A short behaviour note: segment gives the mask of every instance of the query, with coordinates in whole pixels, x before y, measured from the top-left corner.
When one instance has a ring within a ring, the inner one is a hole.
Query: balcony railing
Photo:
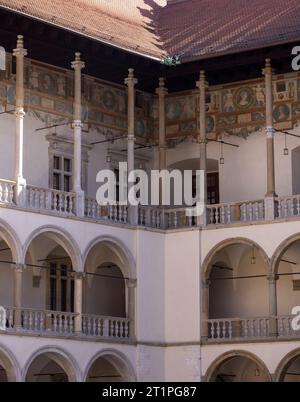
[[[215,342],[219,343],[237,340],[247,340],[262,339],[274,337],[274,334],[270,334],[271,320],[274,320],[278,338],[300,338],[300,331],[293,330],[291,323],[294,317],[287,315],[287,316],[267,317],[241,318],[212,319],[207,320],[208,332],[208,342]]]
[[[206,206],[205,223],[198,221],[196,217],[186,215],[186,208],[182,207],[139,206],[138,211],[138,225],[152,228],[163,229],[191,228],[204,225],[211,226],[221,226],[242,223],[262,222],[271,218],[266,218],[267,214],[265,207],[265,200],[262,199],[253,201],[237,202],[215,204]],[[28,185],[27,184],[25,192],[25,200],[22,207],[40,211],[49,211],[64,216],[77,216],[76,205],[76,193],[68,192]],[[122,205],[100,206],[94,198],[86,197],[84,201],[84,217],[97,221],[106,221],[119,224],[128,224],[129,207]],[[294,196],[278,197],[274,198],[274,210],[273,219],[286,219],[300,216],[300,195],[292,195]],[[3,204],[10,206],[16,205],[15,200],[15,182],[6,180],[0,180],[0,205]]]
[[[5,308],[6,316],[5,320],[7,332],[30,333],[45,335],[49,334],[63,336],[70,336],[75,335],[75,319],[78,314],[65,312],[42,310],[24,308],[20,309],[12,308]],[[129,320],[125,318],[91,315],[83,314],[81,317],[82,333],[78,335],[96,338],[129,339]],[[3,317],[0,313],[0,319],[3,323]],[[20,318],[19,325],[18,324],[18,314]]]
[[[14,192],[15,182],[1,179],[0,182],[0,204],[13,204],[14,200]]]
[[[33,209],[53,211],[60,214],[71,215],[75,215],[75,193],[70,192],[66,192],[52,189],[47,189],[28,185],[26,188],[26,206]]]

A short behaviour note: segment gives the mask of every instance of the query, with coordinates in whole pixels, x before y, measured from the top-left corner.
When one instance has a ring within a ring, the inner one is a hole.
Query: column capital
[[[156,88],[156,94],[160,97],[162,97],[168,94],[168,91],[166,87],[165,86],[165,79],[161,77],[159,79],[159,86],[160,87]]]
[[[209,288],[211,284],[211,280],[209,279],[202,279],[201,284],[202,284],[202,288],[206,289],[210,289]]]
[[[72,272],[72,275],[74,279],[82,280],[85,279],[86,275],[86,273],[84,272],[79,272],[76,271]]]
[[[23,273],[23,272],[25,269],[25,265],[23,264],[15,264],[14,269],[16,273]]]
[[[267,279],[269,282],[270,283],[277,283],[275,282],[279,279],[279,275],[274,273],[267,275]]]
[[[84,63],[81,59],[81,54],[80,52],[76,52],[75,55],[75,59],[71,64],[71,68],[73,68],[75,70],[80,70],[84,68],[85,66],[85,61]]]
[[[24,117],[26,114],[23,107],[16,107],[15,112],[14,110],[14,115],[17,117],[21,118],[25,118]]]
[[[136,288],[137,284],[137,279],[133,278],[128,278],[127,281],[127,287],[130,288]]]
[[[207,89],[208,87],[208,83],[205,79],[205,71],[203,70],[200,71],[199,80],[196,82],[196,86],[200,89]]]
[[[273,126],[267,126],[265,130],[266,130],[267,138],[273,139],[274,138],[275,130]]]
[[[263,73],[264,76],[268,75],[272,75],[274,71],[272,68],[271,61],[271,60],[272,59],[268,58],[266,59],[265,60],[265,66],[263,70],[262,69]]]
[[[72,129],[78,128],[82,128],[83,126],[82,122],[80,121],[82,120],[73,120],[72,125]]]
[[[129,68],[128,71],[128,76],[129,77],[125,78],[124,83],[129,87],[134,87],[138,82],[138,81],[134,76],[134,70],[133,68]]]
[[[23,37],[22,35],[18,35],[17,38],[17,45],[15,49],[13,49],[13,56],[19,57],[23,57],[27,56],[27,49],[24,48],[24,44]]]

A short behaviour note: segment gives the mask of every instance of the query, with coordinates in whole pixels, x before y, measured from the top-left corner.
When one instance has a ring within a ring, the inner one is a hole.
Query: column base
[[[76,195],[76,201],[75,210],[76,216],[81,217],[83,217],[85,212],[85,195],[84,191],[80,190],[76,190],[78,191],[75,191]]]
[[[272,196],[268,196],[266,195],[264,199],[264,200],[265,220],[270,221],[274,220],[276,215],[275,206],[275,199],[273,195]]]

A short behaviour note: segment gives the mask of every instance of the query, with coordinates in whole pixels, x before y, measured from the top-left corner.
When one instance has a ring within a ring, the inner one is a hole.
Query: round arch
[[[278,382],[283,382],[284,377],[286,374],[285,370],[286,371],[291,364],[298,358],[300,358],[300,348],[298,348],[293,350],[285,356],[282,359],[278,365],[275,371],[275,381]]]
[[[0,365],[2,366],[6,373],[8,382],[15,382],[20,381],[21,377],[21,371],[16,359],[12,352],[5,347],[5,346],[1,344],[0,347]]]
[[[81,376],[81,372],[78,365],[73,357],[67,352],[61,348],[56,346],[46,346],[48,347],[43,347],[34,352],[29,358],[24,366],[22,380],[25,382],[29,370],[33,362],[39,357],[45,355],[52,360],[62,368],[65,372],[68,378],[69,382],[80,382],[82,377]]]
[[[0,236],[7,244],[10,247],[13,259],[13,261],[17,263],[21,263],[22,261],[22,249],[21,242],[17,234],[13,228],[3,220],[1,218],[0,221]]]
[[[289,237],[280,243],[280,244],[276,249],[271,259],[270,269],[272,274],[277,274],[280,260],[283,255],[287,250],[289,246],[290,246],[297,241],[300,241],[300,232]]]
[[[83,254],[83,267],[85,267],[88,258],[92,250],[97,246],[104,245],[111,249],[119,258],[122,263],[120,267],[122,272],[123,276],[134,280],[136,276],[135,261],[133,256],[129,249],[123,244],[123,242],[116,238],[111,236],[99,236],[91,241],[86,248]]]
[[[79,272],[83,271],[83,268],[81,254],[79,246],[70,233],[59,227],[53,226],[42,226],[37,229],[31,233],[24,244],[23,249],[22,262],[24,263],[28,249],[30,245],[39,235],[46,234],[56,241],[68,254],[72,262],[73,267],[74,271],[78,271]]]
[[[271,376],[269,371],[267,367],[263,361],[254,354],[250,352],[242,350],[233,350],[235,351],[230,351],[225,353],[221,355],[213,361],[207,370],[205,376],[205,381],[208,382],[212,382],[213,377],[216,371],[221,365],[230,359],[236,357],[240,357],[248,359],[256,364],[266,375],[269,381],[271,382]]]
[[[269,258],[266,253],[261,246],[254,241],[249,239],[240,237],[232,238],[220,242],[214,246],[206,256],[202,264],[202,274],[204,279],[208,280],[211,270],[210,264],[213,257],[220,251],[231,245],[240,244],[246,245],[257,248],[257,249],[261,256],[267,268],[267,276],[270,272],[270,262]]]
[[[128,382],[136,382],[136,377],[134,369],[131,363],[127,357],[122,353],[118,351],[111,349],[106,349],[101,351],[91,358],[91,359],[88,363],[83,376],[83,381],[86,382],[88,378],[89,373],[94,364],[97,360],[102,358],[108,360],[112,365]]]

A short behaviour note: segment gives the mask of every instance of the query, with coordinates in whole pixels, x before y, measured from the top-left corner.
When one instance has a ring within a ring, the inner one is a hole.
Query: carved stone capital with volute
[[[167,95],[168,93],[168,91],[166,87],[165,86],[165,79],[161,77],[160,79],[159,77],[159,86],[156,90],[156,94],[160,97],[163,97]]]
[[[73,68],[75,70],[80,70],[84,68],[85,66],[85,61],[84,63],[81,59],[81,53],[77,52],[75,54],[75,59],[71,64],[71,68]]]
[[[124,81],[125,85],[127,85],[129,87],[134,87],[138,82],[138,81],[134,76],[134,70],[133,68],[129,68],[128,70],[129,74],[128,72],[128,76]]]
[[[130,288],[136,288],[137,284],[137,279],[133,278],[128,278],[127,281],[127,287]]]
[[[201,90],[202,89],[207,89],[208,87],[208,83],[205,79],[205,71],[203,70],[200,71],[199,79],[196,83],[197,87]]]
[[[23,57],[27,56],[27,49],[24,48],[24,44],[23,37],[22,35],[18,35],[17,40],[17,46],[13,51],[13,56],[18,57]]]

